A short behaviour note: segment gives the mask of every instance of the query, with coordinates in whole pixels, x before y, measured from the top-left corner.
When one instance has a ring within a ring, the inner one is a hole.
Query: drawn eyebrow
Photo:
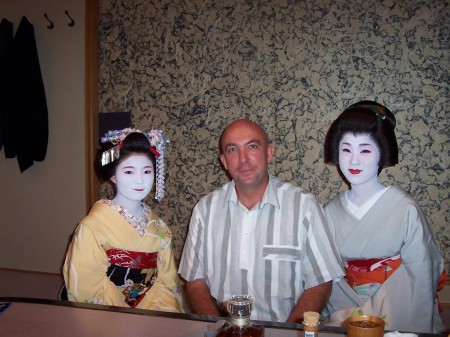
[[[358,146],[373,146],[373,144],[365,143],[361,143],[363,144],[358,144]],[[351,144],[346,142],[342,142],[344,143],[341,143],[341,145],[344,145],[351,146]]]

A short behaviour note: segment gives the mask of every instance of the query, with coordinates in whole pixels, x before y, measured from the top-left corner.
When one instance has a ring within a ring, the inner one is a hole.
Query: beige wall
[[[348,105],[362,99],[376,100],[388,106],[396,116],[398,123],[396,131],[400,149],[400,164],[380,174],[384,183],[400,185],[416,199],[425,212],[449,268],[450,248],[448,160],[448,121],[449,7],[446,0],[412,1],[393,0],[271,1],[197,1],[101,0],[100,5],[100,50],[99,69],[100,112],[131,111],[135,126],[144,129],[154,127],[164,129],[171,142],[167,152],[168,177],[166,199],[158,206],[149,197],[148,202],[159,211],[169,224],[174,234],[175,257],[180,257],[192,208],[200,198],[227,180],[218,162],[218,138],[225,125],[236,118],[247,117],[259,122],[265,127],[276,148],[275,162],[270,165],[270,172],[309,190],[324,204],[345,187],[335,168],[323,164],[323,144],[325,134],[331,122]],[[111,192],[105,188],[102,193],[106,196]]]
[[[1,0],[0,5],[0,15],[13,23],[16,30],[22,16],[26,16],[34,26],[37,45],[46,93],[49,117],[49,141],[46,159],[40,163],[36,163],[21,175],[16,159],[5,159],[3,149],[0,153],[0,267],[35,271],[59,273],[69,236],[79,220],[86,213],[85,186],[84,73],[84,23],[85,19],[84,1],[72,0]],[[47,22],[43,15],[45,11],[56,26],[52,30],[47,29]],[[64,13],[66,9],[75,21],[75,27],[68,27],[69,20]]]

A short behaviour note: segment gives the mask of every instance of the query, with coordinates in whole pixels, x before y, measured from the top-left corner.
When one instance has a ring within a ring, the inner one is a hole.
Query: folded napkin
[[[397,331],[393,331],[395,332],[389,332],[384,334],[384,337],[417,337],[419,336],[413,333],[401,333]]]

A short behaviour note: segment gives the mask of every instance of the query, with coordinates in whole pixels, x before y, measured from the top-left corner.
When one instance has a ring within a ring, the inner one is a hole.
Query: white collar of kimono
[[[350,201],[348,197],[348,192],[350,191],[345,191],[345,199],[347,203],[347,207],[350,212],[351,212],[353,216],[360,220],[372,207],[378,200],[391,186],[389,186],[384,188],[376,193],[366,202],[361,206],[358,206],[354,204]]]

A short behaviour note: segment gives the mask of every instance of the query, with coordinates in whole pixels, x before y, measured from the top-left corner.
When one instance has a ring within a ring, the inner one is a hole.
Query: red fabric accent
[[[441,291],[444,288],[447,277],[447,274],[445,270],[444,269],[439,280],[438,287],[437,291]]]
[[[160,153],[152,146],[150,146],[150,151],[154,156],[159,157],[160,155]]]
[[[439,280],[437,291],[438,292],[442,290],[444,288],[447,277],[447,273],[446,273],[445,269],[444,269]],[[438,294],[437,292],[436,297],[438,301],[438,308],[440,313],[443,311],[442,304],[440,303]]]
[[[157,268],[157,253],[147,253],[131,251],[113,248],[106,251],[107,256],[110,263],[116,265],[128,268],[145,269]]]
[[[381,259],[356,260],[347,262],[345,267],[346,275],[345,277],[348,283],[352,287],[374,283],[383,284],[394,272],[401,264],[401,259],[399,258],[395,260],[386,259]],[[378,262],[379,266],[375,268],[371,271],[371,267]]]
[[[391,264],[395,261],[395,259],[387,258],[383,258],[379,259],[373,259],[359,260],[347,261],[346,263],[346,267],[351,270],[354,271],[364,272],[377,271],[385,270],[386,268],[385,267],[390,265]],[[370,268],[376,264],[378,264],[379,265],[375,268],[371,268],[373,269]]]

